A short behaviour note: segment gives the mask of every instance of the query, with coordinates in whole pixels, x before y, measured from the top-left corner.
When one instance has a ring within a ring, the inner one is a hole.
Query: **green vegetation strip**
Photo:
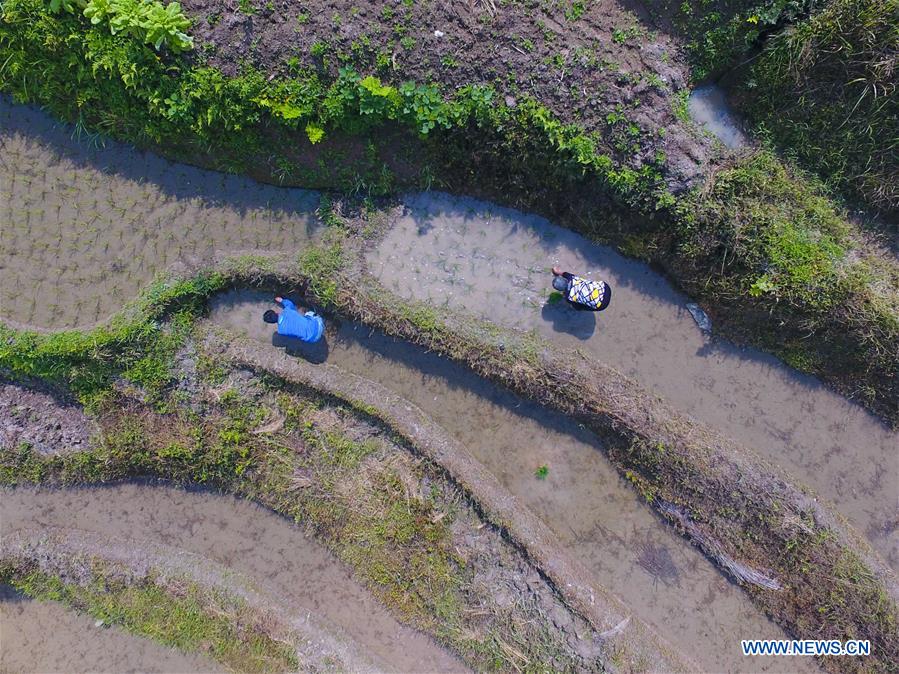
[[[256,270],[252,260],[237,260],[191,279],[161,282],[117,322],[115,330],[99,329],[92,334],[69,333],[41,336],[6,331],[0,347],[0,365],[20,376],[52,376],[60,383],[74,382],[88,401],[100,399],[111,383],[111,370],[127,368],[153,351],[155,332],[135,328],[153,324],[167,313],[179,316],[179,306],[198,307],[201,291],[214,291],[233,284],[264,284],[283,288],[308,285],[312,298],[335,312],[420,345],[470,367],[475,372],[524,396],[575,417],[605,438],[611,461],[654,507],[727,570],[734,562],[776,580],[780,591],[744,586],[755,602],[791,633],[802,638],[871,639],[871,658],[824,662],[833,671],[887,671],[899,658],[896,598],[890,594],[890,573],[852,530],[760,458],[676,413],[611,368],[557,350],[532,336],[508,331],[397,299],[370,278],[361,283],[350,253],[337,240],[327,247],[307,250],[298,269],[287,259]],[[201,483],[213,479],[227,485],[240,476],[243,443],[230,444],[226,436],[212,437],[207,451],[178,449],[163,464]],[[65,471],[112,471],[102,479],[114,479],[124,465],[131,474],[145,465],[156,466],[157,455],[134,452],[124,440],[116,462],[93,459],[85,467],[69,464]],[[3,480],[43,480],[43,467],[7,456]],[[147,341],[122,341],[124,335],[141,337]],[[147,384],[160,386],[155,374]],[[108,346],[95,351],[95,341]],[[112,346],[126,354],[121,359]]]
[[[89,570],[89,578],[80,583],[40,568],[41,563],[26,555],[11,554],[6,550],[0,562],[0,581],[39,601],[56,601],[104,622],[185,652],[196,652],[212,658],[234,672],[272,672],[295,671],[299,665],[296,649],[281,640],[273,638],[258,627],[263,621],[242,600],[202,586],[188,578],[157,577],[151,572],[141,579],[97,555],[73,560],[72,564]]]

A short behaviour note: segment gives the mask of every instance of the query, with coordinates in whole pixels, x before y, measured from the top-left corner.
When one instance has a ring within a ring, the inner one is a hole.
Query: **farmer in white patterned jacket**
[[[560,292],[568,303],[575,309],[581,311],[602,311],[609,305],[611,298],[611,288],[608,283],[601,281],[594,281],[565,272],[557,267],[553,267],[552,272],[554,276],[552,284],[554,289]]]

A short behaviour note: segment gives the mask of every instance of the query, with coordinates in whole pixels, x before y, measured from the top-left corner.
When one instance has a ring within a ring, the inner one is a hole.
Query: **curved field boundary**
[[[632,615],[618,598],[588,580],[588,572],[562,552],[559,544],[546,525],[503,487],[499,481],[418,407],[377,383],[330,365],[313,365],[277,352],[270,352],[245,339],[235,339],[225,347],[223,355],[233,364],[326,394],[348,403],[360,411],[375,418],[409,441],[411,445],[448,474],[450,478],[467,492],[489,520],[498,525],[529,557],[570,605],[591,623],[601,637],[612,641],[618,657],[651,671],[697,671],[697,666],[666,644],[648,626]]]
[[[303,669],[333,669],[338,662],[341,669],[365,674],[383,671],[360,654],[357,647],[334,634],[304,609],[302,616],[298,616],[285,605],[238,574],[198,555],[148,541],[116,539],[85,531],[44,528],[39,530],[18,530],[2,538],[0,564],[5,576],[15,578],[36,571],[70,584],[86,586],[94,582],[111,582],[128,586],[155,585],[169,594],[186,583],[198,585],[218,602],[230,605],[236,602],[248,608],[254,625],[261,626],[271,640],[291,644]]]
[[[175,273],[117,316],[107,330],[123,332],[141,320],[158,320],[182,301],[193,301],[230,286],[249,285],[305,290],[308,298],[332,311],[455,360],[481,376],[581,421],[605,441],[611,461],[654,507],[730,575],[735,563],[779,583],[780,591],[742,585],[759,607],[796,638],[870,639],[872,656],[850,659],[822,658],[823,665],[834,672],[861,671],[892,672],[899,657],[899,580],[847,523],[764,459],[677,412],[610,367],[579,354],[560,350],[527,334],[398,299],[333,247],[307,250],[299,267],[286,257],[265,260],[229,259],[205,269]],[[21,358],[14,336],[0,350],[0,365]],[[24,366],[17,374],[34,374]]]

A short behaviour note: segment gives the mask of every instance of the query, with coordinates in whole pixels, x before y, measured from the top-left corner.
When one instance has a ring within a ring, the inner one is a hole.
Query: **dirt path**
[[[37,602],[22,596],[7,586],[0,586],[0,624],[2,628],[2,648],[0,652],[0,671],[21,674],[35,674],[39,672],[67,672],[73,674],[100,672],[163,674],[167,672],[204,673],[221,671],[215,662],[198,656],[187,655],[147,639],[132,635],[114,627],[96,626],[93,619],[51,602]]]
[[[405,196],[403,212],[396,215],[382,243],[369,256],[371,271],[388,287],[401,296],[466,310],[504,325],[534,330],[553,341],[581,350],[613,366],[670,401],[674,405],[779,464],[836,506],[895,568],[899,567],[899,454],[896,450],[899,437],[861,408],[765,354],[704,336],[684,306],[689,301],[649,268],[539,218],[474,200],[434,192]],[[576,273],[609,281],[613,289],[612,305],[599,315],[571,311],[563,302],[545,304],[551,290],[549,269],[554,263]]]
[[[329,553],[287,521],[256,505],[230,497],[201,491],[188,491],[161,485],[122,484],[113,487],[59,491],[20,489],[2,492],[2,534],[21,528],[57,527],[74,528],[113,537],[134,537],[199,554],[214,560],[275,591],[286,602],[301,607],[344,632],[368,654],[394,671],[425,670],[435,672],[466,671],[464,666],[427,637],[398,623]]]
[[[416,347],[346,323],[327,343],[327,363],[378,382],[423,409],[546,523],[571,555],[591,570],[597,583],[615,593],[643,620],[710,671],[747,672],[747,662],[739,652],[738,635],[758,634],[768,638],[784,638],[784,632],[758,612],[741,590],[723,578],[702,555],[660,522],[606,461],[596,438],[569,420],[514,397],[468,372]],[[237,291],[220,296],[213,301],[212,321],[270,345],[271,328],[257,320],[267,299],[261,292]],[[813,671],[813,662],[784,663],[773,661],[753,661],[750,670],[779,672],[804,666]],[[538,481],[534,472],[540,465],[548,465],[548,478]],[[695,649],[697,643],[707,644],[705,652]]]

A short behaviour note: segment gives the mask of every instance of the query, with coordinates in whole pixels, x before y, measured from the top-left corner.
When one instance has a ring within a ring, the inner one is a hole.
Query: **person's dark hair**
[[[266,311],[263,315],[263,320],[267,323],[272,324],[277,323],[278,319],[278,315],[275,311],[270,309]]]

